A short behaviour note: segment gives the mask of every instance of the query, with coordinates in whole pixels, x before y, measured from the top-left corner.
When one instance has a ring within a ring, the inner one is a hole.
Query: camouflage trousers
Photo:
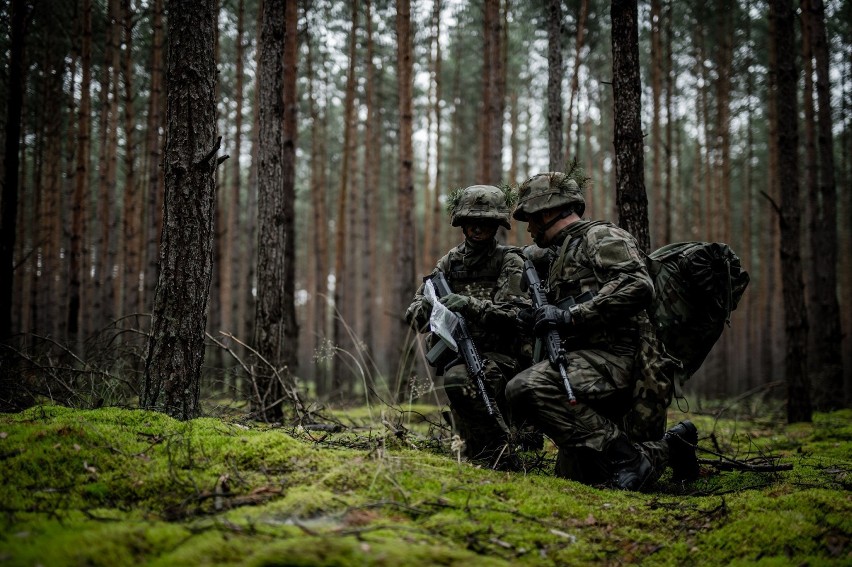
[[[570,406],[560,371],[545,360],[519,373],[507,383],[506,396],[510,411],[515,420],[529,422],[548,436],[559,447],[556,474],[589,484],[595,484],[608,481],[612,474],[605,453],[610,443],[625,433],[622,428],[622,420],[633,404],[632,395],[634,390],[633,357],[619,356],[606,351],[589,349],[569,352],[566,357],[569,379],[578,403]],[[635,446],[650,459],[657,478],[662,473],[668,461],[668,445],[663,441],[647,441]]]
[[[448,368],[444,376],[444,389],[450,401],[456,431],[465,443],[464,453],[467,458],[481,460],[490,460],[498,455],[509,440],[508,426],[509,420],[505,389],[508,379],[518,371],[518,363],[513,359],[497,353],[484,353],[485,363],[485,385],[490,397],[491,403],[496,405],[501,417],[489,415],[485,403],[478,390],[474,379],[470,378],[464,363]]]

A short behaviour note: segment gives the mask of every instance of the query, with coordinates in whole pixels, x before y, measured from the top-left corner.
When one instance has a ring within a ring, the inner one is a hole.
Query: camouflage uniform
[[[466,303],[456,311],[464,317],[477,349],[485,361],[486,387],[504,419],[508,418],[504,391],[507,380],[524,366],[518,360],[523,356],[524,346],[517,338],[516,319],[519,309],[530,303],[521,289],[523,258],[519,248],[501,245],[492,237],[488,242],[475,242],[468,239],[452,249],[438,261],[435,271],[443,271],[453,292],[466,298]],[[446,370],[444,377],[444,388],[449,399],[458,433],[465,442],[465,455],[470,459],[492,460],[499,457],[509,437],[505,422],[488,415],[486,407],[462,361]],[[467,218],[495,218],[508,227],[508,206],[503,213],[498,210],[491,215],[477,213],[476,207],[464,206],[479,197],[493,201],[498,192],[502,196],[503,192],[495,187],[475,186],[465,189],[467,198],[454,208],[453,225],[460,226]],[[431,306],[425,299],[421,285],[405,315],[407,322],[421,332],[427,332]]]
[[[664,372],[672,362],[660,352],[645,310],[653,298],[654,288],[636,241],[629,233],[609,223],[578,220],[563,228],[548,244],[550,250],[533,247],[526,251],[537,266],[549,265],[547,275],[548,301],[571,312],[568,327],[560,328],[570,381],[577,399],[577,405],[569,405],[559,370],[546,359],[521,372],[508,383],[506,395],[516,419],[523,417],[540,427],[558,446],[557,474],[587,483],[605,482],[612,477],[617,445],[629,453],[636,448],[650,463],[652,470],[641,484],[661,474],[668,460],[668,444],[662,441],[666,408],[671,398],[670,374]],[[521,202],[514,216],[520,220],[528,220],[530,215],[543,210],[571,207],[581,216],[585,206],[577,184],[565,184],[565,174],[551,173],[532,177],[521,187]],[[594,292],[593,299],[568,308],[569,300],[585,292]],[[629,443],[625,431],[632,432],[631,439],[645,441],[641,444]]]

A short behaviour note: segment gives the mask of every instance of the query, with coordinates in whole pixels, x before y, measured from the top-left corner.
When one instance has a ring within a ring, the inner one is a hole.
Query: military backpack
[[[700,367],[720,336],[726,324],[730,325],[730,314],[736,308],[749,282],[749,275],[742,267],[739,258],[727,244],[715,242],[680,242],[663,246],[650,254],[646,261],[656,292],[654,301],[648,311],[657,333],[668,353],[682,361],[684,373],[680,378],[681,382],[691,377]]]

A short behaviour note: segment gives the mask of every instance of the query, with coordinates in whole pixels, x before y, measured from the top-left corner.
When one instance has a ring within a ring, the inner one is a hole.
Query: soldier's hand
[[[533,309],[529,308],[524,308],[518,311],[516,319],[517,329],[524,334],[531,334],[533,331],[536,319]]]
[[[546,305],[537,309],[535,313],[535,319],[534,332],[536,336],[542,336],[553,330],[558,330],[571,324],[571,315],[569,311],[560,309],[552,305]]]
[[[450,310],[458,313],[463,311],[468,305],[470,301],[470,297],[453,293],[449,293],[438,300]]]

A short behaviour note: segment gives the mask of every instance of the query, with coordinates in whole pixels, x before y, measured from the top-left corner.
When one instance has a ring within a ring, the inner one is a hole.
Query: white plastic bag
[[[424,288],[424,295],[432,303],[432,308],[430,318],[430,330],[444,341],[453,351],[458,352],[458,346],[453,336],[453,332],[458,323],[458,319],[457,315],[444,306],[438,299],[433,284],[431,280],[426,280]]]

